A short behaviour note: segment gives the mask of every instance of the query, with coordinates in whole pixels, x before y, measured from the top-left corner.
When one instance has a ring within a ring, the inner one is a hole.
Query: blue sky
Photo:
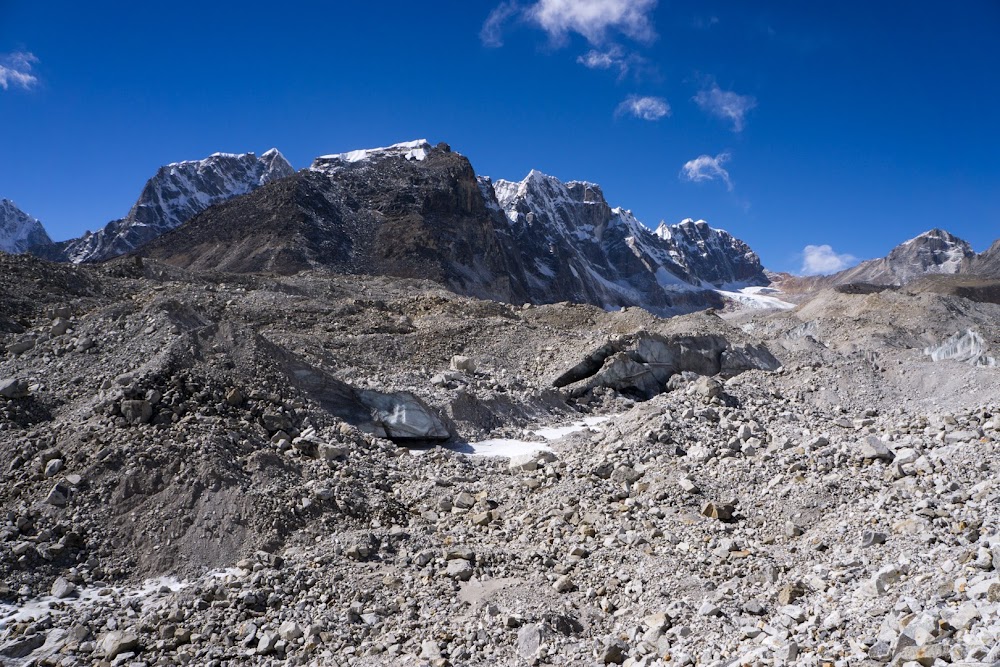
[[[749,242],[769,269],[801,272],[804,248],[829,245],[830,251],[809,251],[810,269],[832,269],[854,258],[882,256],[897,243],[938,225],[968,240],[980,251],[1000,235],[1000,4],[994,0],[936,3],[548,0],[444,2],[185,2],[28,2],[0,0],[0,125],[3,129],[0,193],[43,222],[56,240],[71,237],[124,215],[160,164],[225,152],[280,150],[299,169],[319,155],[419,138],[447,142],[471,159],[478,173],[519,181],[532,167],[559,177],[600,182],[611,204],[627,207],[649,225],[701,217]]]

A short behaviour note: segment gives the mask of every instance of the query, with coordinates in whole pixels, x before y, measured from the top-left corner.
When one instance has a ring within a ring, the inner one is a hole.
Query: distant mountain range
[[[468,160],[444,144],[433,146],[423,140],[317,158],[309,168],[296,172],[277,150],[239,155],[217,153],[202,160],[175,163],[162,167],[147,183],[129,214],[77,239],[53,244],[40,223],[6,200],[0,201],[0,251],[32,253],[53,261],[94,262],[133,252],[185,267],[225,271],[291,273],[307,269],[433,279],[459,293],[517,303],[580,302],[610,308],[637,305],[663,315],[721,305],[737,290],[759,291],[771,282],[753,249],[726,232],[693,219],[651,230],[624,208],[611,207],[597,184],[577,181],[564,182],[533,170],[520,183],[477,176]],[[1000,241],[980,256],[965,241],[936,228],[897,247],[885,258],[864,262],[837,275],[793,280],[798,289],[850,283],[901,284],[923,275],[979,272],[1000,275]]]

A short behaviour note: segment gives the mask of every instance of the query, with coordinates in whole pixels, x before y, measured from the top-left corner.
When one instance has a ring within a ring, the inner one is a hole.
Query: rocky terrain
[[[205,239],[185,261],[129,257],[97,265],[67,265],[0,253],[0,449],[0,665],[408,665],[988,665],[1000,662],[999,380],[997,368],[970,362],[963,332],[974,332],[981,360],[1000,346],[1000,305],[951,293],[904,289],[830,289],[804,296],[795,310],[705,311],[664,320],[638,307],[604,310],[588,305],[503,303],[449,292],[462,278],[447,261],[429,265],[427,275],[324,271],[274,247],[260,254],[260,271],[221,272],[227,258],[250,258],[244,249],[215,251],[198,217],[178,231]],[[313,201],[315,171],[272,184],[211,210],[219,216],[251,197],[272,197],[283,206]],[[443,230],[413,216],[410,201],[386,198],[385,219],[431,244],[448,244]],[[472,207],[482,185],[467,173],[465,196],[447,201]],[[436,170],[464,168],[445,152]],[[585,201],[596,201],[593,188],[569,185]],[[338,248],[299,246],[337,258]]]

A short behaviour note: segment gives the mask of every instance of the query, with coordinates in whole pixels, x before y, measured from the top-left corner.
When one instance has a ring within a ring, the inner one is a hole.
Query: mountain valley
[[[980,254],[945,230],[932,230],[844,273],[814,278],[771,275],[748,245],[701,220],[650,228],[607,201],[599,185],[531,172],[520,182],[487,179],[447,145],[419,141],[320,157],[296,173],[277,151],[180,163],[161,168],[127,216],[79,239],[53,244],[39,222],[3,200],[0,263],[0,665],[713,665],[992,665],[1000,662],[1000,401],[997,245]]]

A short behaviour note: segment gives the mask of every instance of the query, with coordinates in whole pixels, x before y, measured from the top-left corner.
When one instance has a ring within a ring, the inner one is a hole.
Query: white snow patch
[[[779,290],[769,287],[752,286],[733,291],[718,289],[714,291],[726,298],[735,301],[749,309],[776,309],[787,310],[794,309],[796,305],[771,295],[780,294]]]
[[[426,140],[420,139],[412,141],[399,143],[386,147],[382,147],[356,150],[338,154],[323,155],[316,159],[326,162],[354,163],[363,161],[375,156],[397,153],[405,159],[421,161],[425,159],[429,153],[431,146]]]
[[[467,447],[463,447],[459,450],[473,456],[511,457],[523,454],[529,454],[539,451],[551,451],[551,447],[547,443],[541,442],[524,441],[513,439],[491,439],[467,444]]]
[[[14,623],[19,623],[77,611],[100,601],[115,602],[116,606],[123,606],[136,599],[148,600],[158,593],[174,592],[191,585],[192,582],[183,582],[175,578],[165,576],[147,580],[136,587],[126,588],[118,586],[112,587],[91,587],[78,589],[75,597],[63,599],[59,599],[51,595],[41,596],[19,606],[9,605],[0,605],[0,631]]]
[[[550,427],[534,430],[532,433],[547,440],[558,440],[568,435],[588,429],[593,426],[597,426],[610,420],[611,416],[592,416],[565,426]]]
[[[551,442],[557,441],[571,434],[589,429],[600,430],[595,428],[611,419],[613,416],[593,416],[562,425],[545,427],[529,431],[527,434],[542,438],[543,441],[511,439],[490,439],[474,442],[446,445],[445,448],[472,456],[510,457],[542,451],[551,451]],[[420,455],[430,451],[429,449],[410,448],[411,454]]]

